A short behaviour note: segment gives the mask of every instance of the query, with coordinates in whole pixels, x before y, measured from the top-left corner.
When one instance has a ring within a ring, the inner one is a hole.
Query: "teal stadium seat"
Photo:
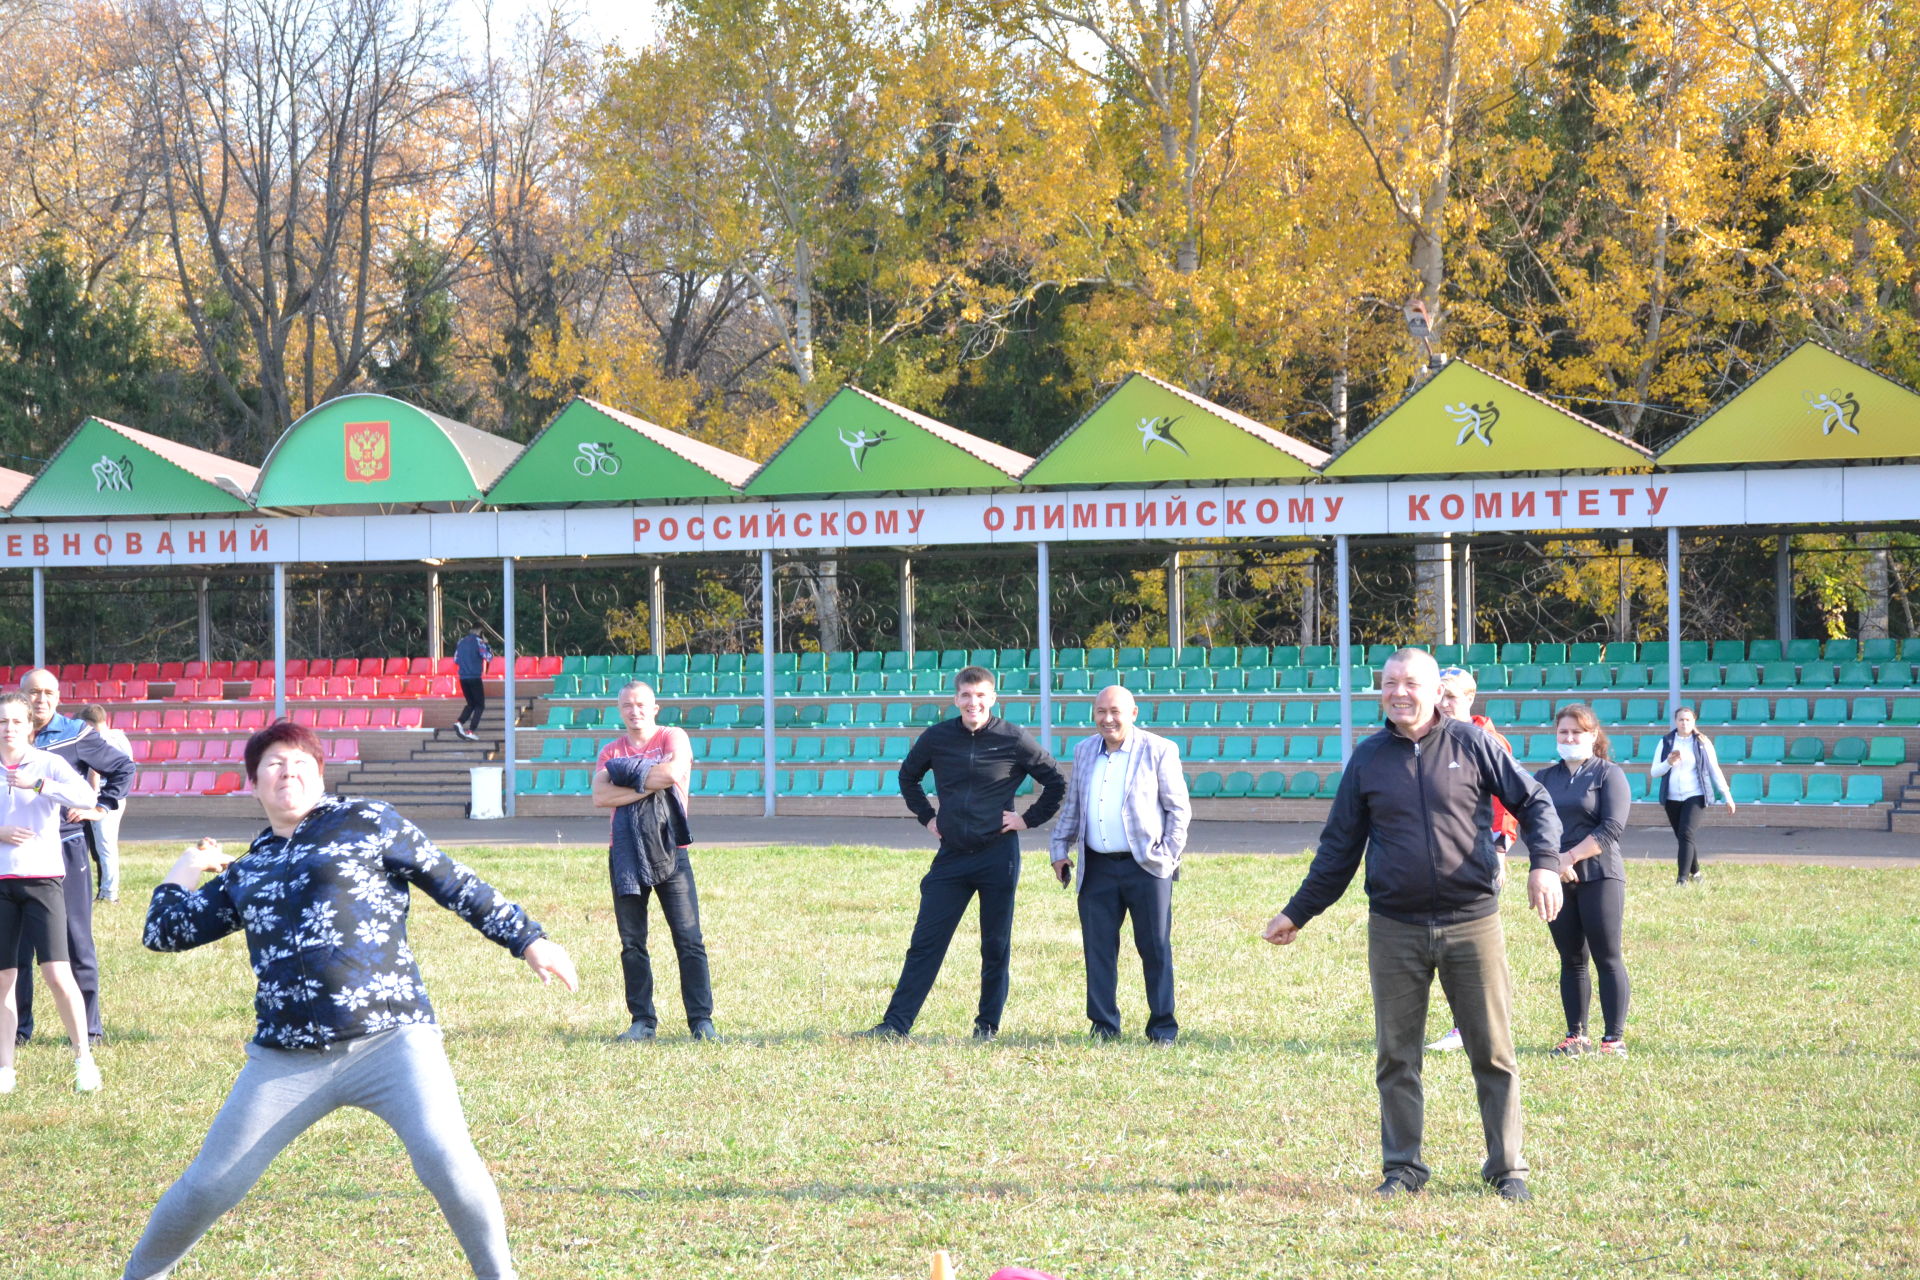
[[[1748,741],[1745,735],[1737,734],[1728,734],[1712,739],[1717,756],[1723,764],[1733,764],[1744,763],[1748,757]],[[1655,737],[1653,747],[1649,751],[1649,764],[1652,755],[1657,749],[1659,738]]]
[[[1564,643],[1546,643],[1544,644],[1535,644],[1531,661],[1535,664],[1543,666],[1568,662],[1567,647]]]
[[[1715,640],[1710,643],[1709,660],[1721,664],[1745,662],[1747,658],[1747,643],[1742,640]]]
[[[1250,795],[1256,798],[1277,798],[1284,793],[1287,781],[1285,775],[1275,770],[1268,770],[1260,773],[1256,778]]]
[[[1865,758],[1867,750],[1867,740],[1858,737],[1849,736],[1836,739],[1828,756],[1828,763],[1835,766],[1852,767],[1862,764]]]
[[[1773,718],[1773,723],[1781,725],[1800,725],[1810,723],[1812,714],[1808,698],[1794,696],[1781,698],[1776,701]]]
[[[1747,660],[1759,664],[1781,661],[1783,657],[1783,650],[1778,640],[1770,639],[1748,641]]]
[[[1776,765],[1784,762],[1786,754],[1785,736],[1773,734],[1757,734],[1753,737],[1748,756],[1748,763],[1756,765]]]
[[[1882,778],[1874,775],[1856,775],[1847,779],[1845,790],[1841,803],[1854,806],[1864,806],[1882,803],[1884,799],[1884,787]]]
[[[1189,788],[1191,796],[1195,798],[1214,798],[1220,794],[1222,783],[1221,775],[1214,771],[1203,771],[1191,780]]]
[[[1251,773],[1244,771],[1231,771],[1224,776],[1219,794],[1220,798],[1245,798],[1250,794],[1254,781]]]
[[[1801,736],[1790,740],[1787,755],[1787,763],[1793,765],[1813,765],[1821,762],[1824,749],[1821,739],[1813,736]]]
[[[1725,667],[1721,687],[1729,689],[1750,689],[1762,687],[1760,668],[1752,662],[1733,662]]]
[[[1805,797],[1804,778],[1798,773],[1772,773],[1767,776],[1766,790],[1761,802],[1767,804],[1796,804],[1801,802]]]
[[[1286,797],[1292,799],[1314,799],[1319,793],[1320,780],[1314,772],[1304,770],[1294,774],[1288,782],[1285,793]]]
[[[1869,767],[1892,768],[1903,766],[1907,763],[1906,741],[1903,737],[1888,735],[1871,737],[1863,763]]]
[[[1759,803],[1762,795],[1763,776],[1757,773],[1739,773],[1729,777],[1729,785],[1731,796],[1735,803],[1743,805]]]

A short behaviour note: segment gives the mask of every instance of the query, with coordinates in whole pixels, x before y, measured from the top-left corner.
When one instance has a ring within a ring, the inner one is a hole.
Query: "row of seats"
[[[183,662],[57,663],[48,667],[64,685],[81,680],[104,681],[141,681],[167,683],[188,680],[246,681],[274,676],[273,660],[195,660]],[[422,657],[288,659],[286,672],[290,678],[343,676],[356,677],[457,675],[456,660],[450,656],[437,659]],[[558,675],[564,662],[560,656],[517,655],[515,667],[517,677],[533,679]],[[34,668],[29,664],[0,668],[0,681],[15,683]],[[491,659],[486,675],[501,679],[506,671],[504,656]]]
[[[1337,664],[1335,645],[1303,645],[1066,647],[1054,650],[1053,665],[1059,669],[1328,667]],[[1041,652],[1033,648],[839,651],[773,653],[775,674],[935,671],[951,673],[968,664],[1003,672],[1040,667]],[[1920,638],[1866,640],[1844,638],[1827,640],[1683,641],[1679,647],[1680,663],[1851,662],[1920,661]],[[1652,664],[1671,660],[1666,640],[1646,642],[1519,643],[1430,646],[1438,662],[1456,665]],[[681,674],[738,674],[761,671],[765,657],[758,652],[723,654],[596,655],[561,659],[558,674],[634,677]],[[1397,645],[1354,645],[1353,660],[1375,668],[1382,664]]]
[[[146,708],[120,713],[116,718],[117,727],[132,733],[247,733],[266,727],[272,717],[268,708],[196,708]],[[416,707],[293,707],[287,714],[292,721],[320,729],[376,730],[389,729],[419,729],[423,727],[423,710]]]
[[[1855,661],[1837,664],[1826,661],[1717,664],[1709,661],[1683,665],[1680,686],[1695,690],[1912,688],[1915,683],[1914,663],[1901,659],[1875,663]],[[1670,667],[1662,661],[1654,664],[1517,666],[1485,666],[1474,668],[1476,684],[1483,690],[1493,689],[1549,691],[1670,688]]]
[[[1795,698],[1701,699],[1696,710],[1702,726],[1877,726],[1920,727],[1920,697]],[[1339,700],[1337,699],[1146,701],[1139,707],[1142,724],[1169,729],[1206,725],[1233,727],[1338,727]],[[781,702],[775,706],[775,728],[923,727],[956,714],[950,702],[872,700],[819,703]],[[692,728],[758,730],[765,722],[760,703],[664,703],[659,707],[658,722]],[[1595,698],[1590,704],[1603,726],[1653,726],[1668,722],[1665,699]],[[1547,726],[1556,708],[1574,700],[1492,698],[1478,705],[1497,726]],[[550,705],[542,728],[620,731],[622,725],[616,707]],[[1053,723],[1068,728],[1092,727],[1092,699],[1056,700]],[[1001,702],[997,710],[1012,723],[1037,724],[1037,699]],[[1353,702],[1355,732],[1367,732],[1378,723],[1377,704],[1371,699]]]
[[[134,760],[139,764],[238,763],[243,760],[246,740],[241,738],[178,739],[163,737],[136,737],[131,739]],[[352,761],[360,759],[358,738],[323,739],[326,761]]]
[[[1834,774],[1737,774],[1730,782],[1736,802],[1744,804],[1814,804],[1868,806],[1884,802],[1883,782],[1877,775],[1856,775],[1844,779]],[[1289,776],[1277,770],[1202,772],[1190,779],[1190,794],[1196,798],[1330,799],[1338,788],[1342,773],[1298,771]],[[788,797],[894,797],[899,793],[893,771],[877,769],[806,769],[776,770],[776,794]],[[586,796],[591,790],[591,771],[584,769],[517,769],[516,784],[519,795]],[[694,795],[755,797],[763,795],[764,770],[707,768],[693,771],[690,788]],[[1657,798],[1644,774],[1629,774],[1634,801],[1647,803]]]

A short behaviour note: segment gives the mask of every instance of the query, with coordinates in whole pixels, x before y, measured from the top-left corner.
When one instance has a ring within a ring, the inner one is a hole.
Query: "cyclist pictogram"
[[[581,477],[590,477],[596,473],[611,476],[619,474],[622,462],[613,451],[612,442],[583,442],[578,445],[578,454],[572,461],[573,468]]]

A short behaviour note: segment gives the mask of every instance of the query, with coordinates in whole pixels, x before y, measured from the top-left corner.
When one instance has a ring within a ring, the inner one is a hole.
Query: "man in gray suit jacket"
[[[1177,1036],[1171,946],[1171,888],[1186,841],[1192,811],[1178,750],[1170,740],[1137,727],[1137,702],[1126,688],[1115,684],[1100,691],[1093,712],[1098,733],[1080,741],[1073,752],[1073,775],[1051,837],[1051,856],[1055,871],[1063,886],[1076,878],[1071,854],[1077,842],[1086,851],[1077,877],[1087,980],[1087,1010],[1093,1037],[1112,1040],[1122,1034],[1116,991],[1120,931],[1123,918],[1131,913],[1136,947],[1142,962],[1149,1007],[1146,1035],[1157,1044],[1171,1044]]]

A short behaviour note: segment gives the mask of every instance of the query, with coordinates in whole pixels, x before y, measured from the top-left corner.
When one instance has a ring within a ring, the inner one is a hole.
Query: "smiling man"
[[[1439,714],[1440,676],[1434,659],[1422,650],[1400,649],[1387,660],[1380,699],[1387,724],[1353,748],[1307,877],[1262,936],[1283,946],[1345,893],[1364,855],[1369,902],[1368,965],[1374,1003],[1384,1178],[1375,1193],[1390,1196],[1421,1191],[1430,1174],[1421,1157],[1424,1111],[1421,1071],[1428,1003],[1436,973],[1454,1010],[1474,1076],[1487,1152],[1481,1177],[1505,1199],[1527,1201],[1516,1062],[1511,1036],[1511,986],[1496,893],[1501,864],[1492,837],[1492,800],[1497,796],[1517,818],[1531,858],[1529,904],[1546,921],[1561,907],[1559,819],[1545,791],[1485,731]]]
[[[996,689],[992,672],[971,665],[957,673],[954,703],[960,715],[931,726],[915,741],[899,771],[900,793],[914,815],[940,844],[921,886],[919,911],[900,979],[882,1022],[860,1035],[881,1039],[907,1037],[938,974],[955,929],[976,892],[980,898],[982,967],[980,996],[973,1038],[990,1041],[997,1035],[1007,994],[1012,917],[1020,866],[1019,831],[1047,822],[1060,807],[1066,784],[1052,757],[1024,728],[995,715]],[[1042,795],[1022,814],[1013,810],[1015,792],[1028,775],[1040,783]],[[940,808],[930,803],[921,782],[932,771]]]

